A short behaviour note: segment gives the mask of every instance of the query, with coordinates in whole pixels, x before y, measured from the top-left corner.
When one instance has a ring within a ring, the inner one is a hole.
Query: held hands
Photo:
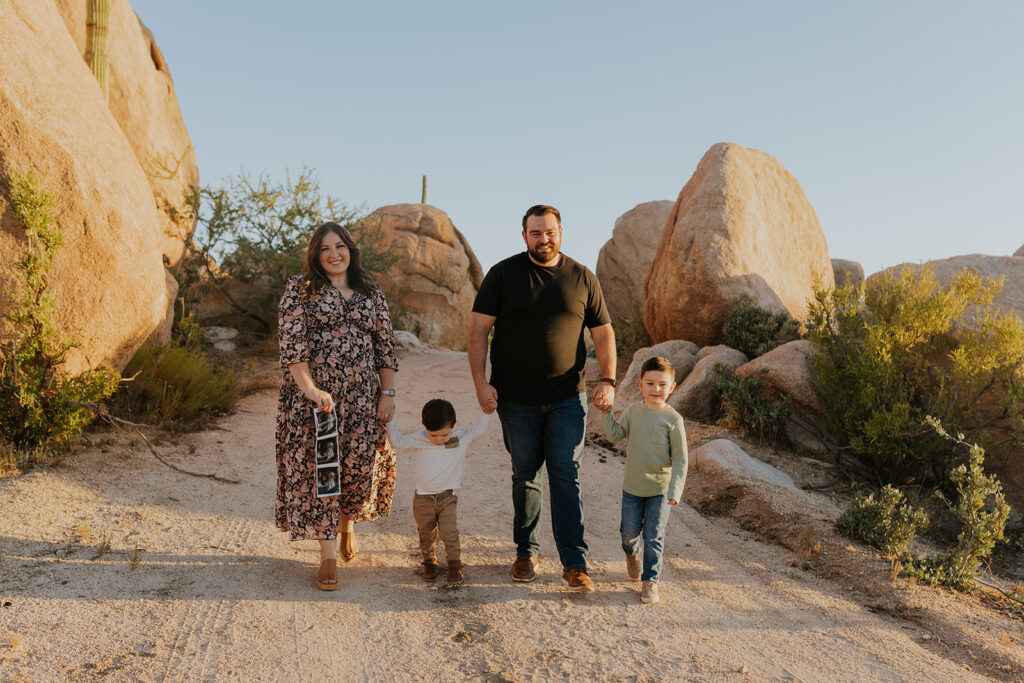
[[[494,387],[489,384],[477,385],[476,390],[478,402],[482,411],[486,414],[491,414],[496,410],[497,404],[497,392]]]
[[[379,420],[386,423],[391,420],[395,413],[395,398],[388,395],[381,395],[378,406],[378,411],[377,415]]]
[[[332,396],[327,392],[314,387],[305,392],[307,397],[313,402],[320,411],[325,412],[332,412],[334,408],[334,402]]]
[[[612,408],[614,401],[615,390],[608,382],[599,382],[595,387],[593,391],[593,399],[595,407],[604,413],[608,413]]]

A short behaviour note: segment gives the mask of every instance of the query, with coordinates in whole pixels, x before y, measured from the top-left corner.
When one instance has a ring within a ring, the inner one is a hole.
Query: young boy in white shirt
[[[387,425],[389,437],[393,446],[400,451],[411,451],[415,458],[415,494],[413,504],[413,512],[418,528],[423,567],[421,573],[424,581],[431,582],[437,578],[440,568],[436,559],[436,539],[439,534],[444,544],[447,563],[447,586],[456,586],[464,583],[464,578],[456,511],[458,498],[454,492],[460,488],[464,462],[470,442],[484,432],[490,420],[490,416],[482,413],[471,429],[455,428],[456,414],[451,402],[441,399],[432,399],[424,405],[421,415],[424,428],[410,435],[401,435],[394,417]]]

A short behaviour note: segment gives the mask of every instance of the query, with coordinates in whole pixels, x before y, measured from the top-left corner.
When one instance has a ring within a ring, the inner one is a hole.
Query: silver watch
[[[393,389],[382,389],[380,393],[383,395],[394,397],[396,396],[396,390],[392,388]]]

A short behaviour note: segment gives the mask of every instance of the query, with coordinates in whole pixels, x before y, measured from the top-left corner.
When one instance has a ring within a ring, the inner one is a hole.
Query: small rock
[[[215,344],[219,342],[236,338],[240,332],[237,329],[228,327],[212,326],[205,329],[204,334],[205,341]]]
[[[933,636],[932,636],[928,634],[925,634],[920,637],[920,640],[927,642],[932,640]]]
[[[394,330],[394,337],[396,346],[403,349],[416,348],[422,347],[422,344],[417,336],[412,332],[404,330]]]
[[[746,666],[742,666],[736,671],[740,674],[746,675],[749,671],[749,670]]]
[[[223,353],[230,353],[234,352],[238,348],[234,342],[226,340],[222,340],[217,342],[213,346],[214,350]]]

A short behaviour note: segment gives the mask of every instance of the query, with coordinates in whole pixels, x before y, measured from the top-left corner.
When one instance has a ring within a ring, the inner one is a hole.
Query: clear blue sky
[[[228,0],[134,0],[133,7],[153,32],[167,59],[197,154],[203,184],[213,184],[242,170],[279,177],[307,166],[318,169],[323,189],[356,206],[420,201],[420,175],[428,174],[428,202],[446,211],[473,247],[485,268],[522,247],[519,222],[525,207],[542,202],[560,207],[565,229],[563,251],[593,268],[617,217],[640,202],[675,198],[707,148],[718,141],[734,142],[772,154],[798,179],[818,215],[833,257],[860,261],[868,274],[889,265],[969,253],[1011,254],[1024,243],[1024,2],[725,2],[376,2]]]

